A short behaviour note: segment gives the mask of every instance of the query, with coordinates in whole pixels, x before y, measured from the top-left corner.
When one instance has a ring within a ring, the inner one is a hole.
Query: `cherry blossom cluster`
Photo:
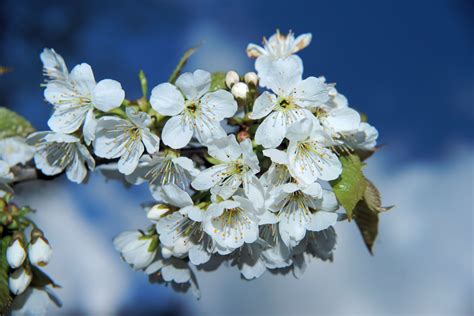
[[[55,108],[48,122],[51,131],[32,133],[26,142],[34,148],[34,164],[46,175],[53,176],[64,172],[71,181],[81,183],[96,166],[105,174],[132,184],[147,184],[155,201],[144,207],[151,225],[145,229],[122,232],[115,238],[114,244],[124,260],[136,270],[143,270],[153,282],[166,283],[179,290],[193,289],[198,293],[195,270],[214,270],[223,262],[237,267],[245,279],[256,279],[266,271],[277,274],[290,272],[299,277],[310,259],[332,260],[336,239],[334,225],[346,215],[339,211],[340,203],[328,183],[339,178],[343,169],[340,159],[341,153],[375,149],[378,131],[361,119],[361,115],[349,106],[347,99],[322,77],[303,76],[303,62],[297,53],[311,43],[311,34],[295,35],[277,33],[263,41],[263,46],[248,44],[247,55],[255,60],[255,71],[241,76],[233,70],[224,75],[201,70],[183,73],[167,82],[156,85],[147,97],[146,79],[142,78],[143,96],[136,100],[128,100],[119,82],[109,79],[96,82],[91,66],[82,62],[69,71],[62,57],[52,49],[45,49],[41,55],[46,79],[45,99]],[[0,164],[0,178],[8,178],[8,170]]]

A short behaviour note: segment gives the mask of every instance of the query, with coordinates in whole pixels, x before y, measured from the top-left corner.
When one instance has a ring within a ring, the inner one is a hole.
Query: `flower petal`
[[[120,83],[117,81],[109,79],[104,79],[97,83],[92,92],[92,102],[95,107],[103,112],[107,112],[115,108],[119,107],[122,103],[125,97],[125,93]]]
[[[138,166],[139,160],[144,151],[144,146],[139,138],[135,140],[130,142],[125,148],[126,149],[123,154],[120,158],[118,162],[118,168],[119,172],[124,173],[122,174],[128,175],[132,173],[136,168]]]
[[[159,151],[160,138],[156,135],[150,132],[151,131],[147,128],[141,130],[141,134],[142,140],[148,153],[152,154]]]
[[[93,109],[90,109],[87,113],[84,122],[83,130],[84,140],[87,145],[90,145],[91,143],[95,138],[95,133],[97,125],[97,121],[95,117]]]
[[[164,83],[157,86],[152,90],[150,100],[151,105],[154,110],[163,115],[170,116],[174,116],[182,112],[185,106],[184,98],[181,92],[173,85],[169,83]]]
[[[303,80],[296,84],[294,92],[293,91],[294,102],[298,105],[302,107],[314,107],[319,106],[329,101],[329,87],[325,82],[324,78],[308,77],[307,79]]]
[[[312,214],[311,219],[306,225],[306,229],[313,231],[321,231],[335,224],[337,221],[338,216],[337,213],[333,212],[317,211],[316,213]]]
[[[191,139],[193,135],[193,128],[186,123],[182,115],[178,115],[170,118],[166,123],[162,131],[162,137],[163,143],[175,149],[183,148],[188,144]]]
[[[206,71],[198,69],[192,73],[188,72],[183,74],[179,76],[175,83],[178,88],[182,91],[188,100],[197,100],[207,92],[209,91],[211,83],[211,74]]]
[[[262,118],[266,116],[272,111],[275,106],[276,102],[276,97],[274,94],[270,93],[267,91],[265,91],[256,99],[254,103],[252,112],[248,115],[252,119],[258,119]]]
[[[283,140],[286,133],[287,129],[284,117],[280,112],[274,112],[267,116],[264,120],[258,127],[256,132],[255,139],[256,143],[266,148],[274,148],[280,145]]]
[[[74,82],[76,89],[84,96],[90,96],[92,93],[96,84],[93,72],[90,66],[86,63],[81,64],[77,65],[71,70],[70,77]]]
[[[237,103],[231,93],[227,91],[223,90],[216,90],[218,91],[211,92],[204,95],[201,100],[201,105],[205,111],[207,111],[210,118],[217,121],[221,121],[225,118],[232,117],[236,113],[237,109]]]

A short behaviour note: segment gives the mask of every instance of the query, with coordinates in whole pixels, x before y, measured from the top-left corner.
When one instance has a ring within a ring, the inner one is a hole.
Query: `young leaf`
[[[210,92],[215,91],[221,89],[226,89],[225,80],[226,74],[223,72],[216,72],[212,73],[211,82]]]
[[[356,223],[363,238],[364,242],[368,249],[373,256],[373,246],[378,233],[378,225],[379,221],[378,214],[372,211],[367,204],[365,200],[361,200],[356,206],[353,213],[354,218]]]
[[[196,51],[200,46],[201,45],[197,45],[188,49],[184,54],[178,63],[173,72],[168,80],[170,83],[174,84],[176,80],[180,74],[182,69],[183,69],[191,55],[195,53]]]
[[[26,119],[14,112],[4,107],[0,107],[0,139],[9,137],[18,136],[25,137],[34,131],[34,129],[30,123]]]
[[[12,298],[10,294],[8,283],[8,278],[9,266],[6,257],[6,250],[9,245],[11,240],[11,236],[7,236],[1,239],[0,246],[0,314],[3,315],[6,311],[12,302]]]
[[[344,208],[350,221],[352,218],[353,210],[357,203],[363,198],[366,187],[366,180],[362,172],[363,163],[362,163],[357,155],[349,155],[347,156],[340,156],[340,160],[343,168],[342,172],[339,178],[330,182],[334,192],[338,200]]]

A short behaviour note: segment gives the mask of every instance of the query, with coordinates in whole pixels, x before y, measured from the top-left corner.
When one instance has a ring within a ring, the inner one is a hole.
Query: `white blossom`
[[[312,37],[310,33],[303,34],[295,38],[293,33],[289,31],[288,35],[284,35],[278,31],[268,39],[264,38],[263,43],[263,47],[252,43],[247,46],[247,55],[252,58],[256,58],[255,67],[260,78],[260,85],[263,87],[268,87],[269,82],[268,81],[269,73],[274,66],[275,61],[286,59],[290,59],[295,62],[302,71],[302,62],[300,58],[294,54],[303,49],[310,44]]]
[[[153,155],[145,155],[141,158],[137,167],[133,173],[126,176],[127,181],[134,184],[138,184],[147,181],[151,192],[154,198],[159,201],[162,200],[162,186],[169,184],[174,184],[184,190],[189,189],[190,183],[199,172],[195,167],[193,161],[186,157],[180,156],[177,152],[170,150],[165,150],[165,151],[157,153]]]
[[[260,215],[260,211],[256,210],[251,201],[240,196],[234,195],[231,199],[213,203],[208,207],[207,212],[208,219],[204,224],[204,230],[215,241],[217,252],[222,255],[228,254],[240,247],[245,243],[249,244],[256,241],[259,233],[258,226],[258,215]]]
[[[146,269],[153,261],[157,252],[155,247],[152,244],[154,237],[145,235],[139,231],[124,231],[114,238],[113,242],[115,249],[121,253],[122,257],[127,263],[131,265],[134,270]]]
[[[328,147],[335,145],[332,140],[321,128],[318,121],[305,119],[294,124],[290,127],[286,136],[290,141],[288,146],[289,170],[293,177],[306,184],[310,184],[319,179],[327,181],[337,179],[342,171],[342,166],[337,156]]]
[[[119,158],[118,165],[118,170],[125,175],[131,174],[136,168],[145,149],[148,153],[152,154],[158,151],[160,139],[157,135],[153,134],[148,127],[152,121],[150,116],[144,112],[140,112],[132,107],[127,107],[126,112],[128,120],[112,116],[105,116],[99,119],[97,124],[96,137],[93,144],[94,148],[94,152],[97,156],[110,159]]]
[[[55,132],[64,133],[71,133],[77,130],[83,125],[84,139],[87,145],[93,140],[95,135],[96,121],[94,109],[107,112],[120,106],[124,99],[125,94],[119,82],[109,79],[104,79],[97,83],[96,82],[91,68],[88,64],[84,63],[74,67],[69,76],[61,80],[55,80],[48,83],[44,93],[46,100],[54,105],[54,111],[48,122],[49,127]]]
[[[21,266],[26,258],[26,252],[21,242],[17,239],[7,248],[6,253],[6,255],[7,261],[11,268],[15,269]]]
[[[215,140],[208,145],[208,154],[219,161],[220,163],[203,171],[196,176],[192,183],[193,187],[198,190],[206,190],[211,189],[212,195],[220,196],[224,199],[230,198],[242,184],[246,195],[249,197],[252,192],[252,185],[255,180],[255,174],[260,171],[259,162],[257,156],[253,151],[251,142],[248,138],[239,144],[233,135],[228,136]]]
[[[14,295],[18,295],[22,293],[23,293],[30,284],[32,279],[32,273],[26,270],[25,268],[21,267],[13,272],[9,277],[9,285],[10,293],[11,291]]]
[[[37,132],[30,135],[27,139],[27,143],[36,146],[36,151],[34,156],[34,160],[37,168],[47,175],[56,175],[66,170],[66,174],[69,180],[80,184],[85,178],[87,174],[87,168],[93,170],[95,166],[95,162],[93,158],[86,147],[80,143],[80,139],[74,136],[66,134],[49,132]]]
[[[205,263],[210,259],[213,248],[212,240],[206,235],[203,229],[203,223],[206,219],[205,211],[194,204],[190,196],[184,191],[172,184],[163,186],[164,200],[179,209],[162,217],[157,221],[156,228],[162,245],[169,249],[172,255],[179,258],[187,256],[194,265],[199,265]]]
[[[336,223],[338,216],[335,212],[339,206],[335,196],[333,192],[322,189],[320,183],[314,183],[310,185],[306,185],[294,183],[289,183],[280,186],[279,191],[271,208],[277,215],[279,219],[279,229],[282,240],[289,247],[294,248],[305,236],[306,230],[313,231],[321,231]]]
[[[27,144],[24,138],[16,136],[5,138],[0,140],[0,160],[2,160],[9,164],[10,168],[18,164],[24,164],[32,159],[35,151],[34,147]]]
[[[39,266],[45,266],[49,261],[51,257],[52,253],[52,249],[48,242],[44,238],[40,237],[33,241],[32,241],[28,247],[28,257],[31,264]]]
[[[175,149],[184,147],[188,144],[193,136],[202,144],[207,144],[211,139],[222,137],[226,135],[224,130],[220,124],[223,119],[233,116],[237,110],[237,104],[230,92],[223,90],[218,90],[213,92],[209,92],[211,81],[211,73],[201,70],[197,70],[193,73],[183,73],[176,81],[176,85],[165,83],[159,85],[154,88],[151,93],[150,102],[154,110],[163,115],[170,116],[163,129],[162,134],[163,143]]]
[[[328,100],[328,88],[323,78],[309,77],[303,81],[302,76],[301,66],[292,59],[276,60],[268,78],[268,86],[274,93],[267,92],[262,93],[255,101],[252,113],[248,116],[254,120],[264,118],[263,122],[258,126],[255,137],[256,143],[262,145],[266,148],[275,148],[281,143],[285,136],[288,127],[294,123],[305,118],[310,118],[314,115],[309,111]]]

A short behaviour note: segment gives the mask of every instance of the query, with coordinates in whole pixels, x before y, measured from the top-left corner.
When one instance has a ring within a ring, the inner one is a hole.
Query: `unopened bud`
[[[157,221],[168,212],[170,211],[169,207],[163,204],[156,204],[148,210],[147,215],[148,220]]]
[[[226,86],[230,89],[237,83],[240,81],[240,78],[237,72],[233,71],[228,71],[230,72],[227,72],[225,79]]]
[[[31,242],[28,248],[28,255],[30,263],[34,265],[41,266],[45,266],[49,261],[51,257],[52,253],[52,248],[44,237],[40,237],[35,240]]]
[[[24,292],[31,282],[32,278],[32,274],[31,271],[27,271],[25,268],[21,267],[13,272],[10,276],[9,279],[9,288],[11,292],[15,295],[18,295]]]
[[[244,75],[244,79],[245,83],[246,83],[250,86],[256,87],[258,83],[258,75],[254,72],[249,72]]]
[[[15,269],[21,266],[26,258],[26,252],[20,240],[19,239],[15,239],[12,244],[8,247],[6,251],[6,255],[7,261],[11,268]]]
[[[247,94],[249,91],[248,85],[242,82],[239,82],[234,85],[231,90],[232,93],[236,99],[245,99],[247,98]]]

